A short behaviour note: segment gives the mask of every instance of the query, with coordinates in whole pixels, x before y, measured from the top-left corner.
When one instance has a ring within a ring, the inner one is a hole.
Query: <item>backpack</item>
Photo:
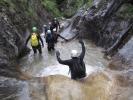
[[[52,34],[47,34],[46,37],[46,42],[50,42],[52,39]]]
[[[36,33],[32,33],[31,38],[31,45],[34,46],[38,46],[39,43],[38,38]]]

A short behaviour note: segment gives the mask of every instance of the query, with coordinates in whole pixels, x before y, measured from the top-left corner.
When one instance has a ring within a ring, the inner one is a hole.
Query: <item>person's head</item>
[[[58,18],[54,18],[55,22],[57,19]]]
[[[71,58],[73,58],[78,57],[78,53],[77,50],[72,50],[71,53]]]
[[[51,30],[47,30],[47,34],[51,34]]]
[[[49,22],[49,26],[50,25],[53,23]]]
[[[44,24],[43,27],[47,27],[48,26]]]
[[[37,32],[37,28],[36,27],[32,27],[32,32]]]

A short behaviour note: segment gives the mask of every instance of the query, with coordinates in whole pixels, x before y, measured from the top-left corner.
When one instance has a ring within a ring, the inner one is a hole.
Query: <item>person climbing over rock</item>
[[[52,33],[51,30],[48,30],[46,36],[46,40],[48,52],[49,51],[56,49],[53,47],[55,46],[54,43],[54,38]]]
[[[81,43],[82,47],[82,52],[78,57],[78,53],[77,50],[72,50],[71,53],[71,58],[73,59],[66,60],[62,60],[60,59],[60,55],[59,51],[56,51],[56,53],[57,59],[59,63],[64,65],[68,65],[71,73],[71,78],[75,80],[82,78],[84,78],[86,75],[86,69],[85,64],[83,60],[85,55],[85,48],[84,44],[82,40],[80,40],[79,43]]]
[[[35,26],[34,28],[33,26],[31,35],[27,38],[26,42],[26,46],[29,40],[31,41],[31,45],[34,53],[35,55],[37,53],[37,49],[41,55],[42,54],[42,47],[45,47],[44,46],[43,41],[41,37],[37,32],[37,28]],[[42,44],[42,46],[41,48],[40,40]]]
[[[52,24],[53,30],[55,27],[56,31],[57,33],[60,28],[60,24],[58,20],[56,19],[58,18],[54,18],[53,22],[52,20]]]

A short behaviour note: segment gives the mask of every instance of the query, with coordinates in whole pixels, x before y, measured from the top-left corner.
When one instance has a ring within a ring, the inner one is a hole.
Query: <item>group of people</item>
[[[80,55],[79,56],[77,50],[72,50],[71,53],[71,59],[67,60],[61,60],[59,51],[56,51],[56,55],[57,59],[60,64],[68,65],[71,73],[71,78],[76,80],[82,78],[84,78],[86,75],[86,69],[85,64],[83,60],[85,55],[85,48],[84,44],[82,40],[80,40],[79,43],[81,43],[82,47],[82,51]],[[60,27],[60,25],[57,19],[55,18],[53,22],[48,24],[50,25],[49,26],[45,25],[43,27],[43,31],[45,34],[44,38],[45,38],[47,45],[48,43],[47,47],[48,51],[55,50],[54,45],[57,41],[58,36],[59,36],[61,35],[57,34],[58,30]],[[40,35],[38,34],[37,33],[37,28],[35,27],[32,28],[32,32],[31,34],[28,38],[26,42],[26,46],[29,40],[31,40],[31,46],[33,50],[34,54],[36,54],[38,50],[41,55],[42,53],[42,47],[44,47],[44,44],[42,39]]]
[[[58,36],[61,36],[58,34],[57,33],[60,28],[60,25],[58,20],[57,20],[55,17],[53,21],[48,24],[50,25],[43,25],[43,33],[45,33],[45,36],[44,37],[46,41],[47,45],[48,52],[49,51],[54,50],[55,44],[57,42]],[[35,55],[37,53],[37,49],[41,55],[42,51],[42,48],[44,45],[43,41],[40,35],[39,33],[38,35],[37,28],[38,27],[34,27],[33,26],[32,31],[28,38],[27,37],[26,46],[29,40],[31,41],[31,45],[34,53]]]

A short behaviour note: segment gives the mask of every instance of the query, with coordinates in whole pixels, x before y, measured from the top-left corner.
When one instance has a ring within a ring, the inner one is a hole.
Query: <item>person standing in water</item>
[[[48,51],[55,50],[54,46],[56,45],[53,43],[55,43],[53,35],[54,34],[50,31],[52,30],[47,30],[46,36],[46,40],[47,46]]]
[[[42,47],[45,47],[44,46],[43,41],[41,37],[37,32],[37,28],[35,27],[32,28],[32,33],[31,34],[26,41],[26,46],[29,40],[31,41],[31,45],[34,53],[35,55],[37,53],[37,49],[41,55],[42,54]],[[40,40],[42,44],[42,46],[41,48]]]
[[[47,25],[44,24],[43,27],[43,32],[46,36],[46,33],[48,29]]]
[[[60,59],[60,55],[59,51],[56,51],[56,53],[57,59],[59,63],[64,65],[68,65],[71,73],[71,78],[75,80],[77,79],[84,78],[86,75],[86,69],[85,64],[83,60],[85,55],[85,48],[84,44],[82,40],[79,41],[79,42],[82,46],[82,52],[78,57],[78,53],[77,50],[72,50],[71,53],[71,59],[67,60],[62,60]]]
[[[54,18],[52,22],[52,26],[54,30],[55,27],[56,31],[57,32],[58,32],[60,28],[60,24],[58,20],[56,19],[58,18]]]

